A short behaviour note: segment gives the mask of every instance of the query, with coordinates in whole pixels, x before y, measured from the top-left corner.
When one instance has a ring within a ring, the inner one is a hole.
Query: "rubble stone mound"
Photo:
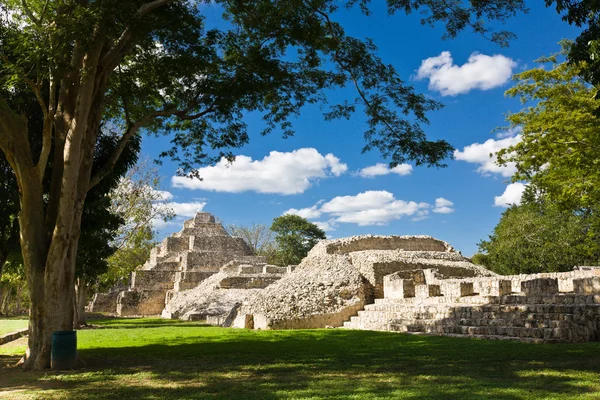
[[[269,265],[258,257],[254,260],[233,260],[222,267],[219,272],[200,283],[195,289],[174,293],[168,301],[162,313],[163,318],[187,320],[204,320],[209,324],[225,326],[230,326],[237,314],[238,309],[244,301],[250,298],[279,279],[294,268]]]
[[[347,238],[321,241],[309,253],[296,270],[247,300],[240,309],[233,326],[260,329],[283,329],[335,327],[340,326],[352,316],[379,297],[383,297],[384,277],[397,272],[408,277],[426,273],[431,276],[446,278],[494,276],[492,272],[471,263],[457,252],[447,243],[428,236],[383,236],[366,235]]]

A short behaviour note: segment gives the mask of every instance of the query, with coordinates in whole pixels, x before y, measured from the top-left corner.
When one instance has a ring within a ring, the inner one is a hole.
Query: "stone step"
[[[449,323],[455,323],[452,321],[478,321],[476,325],[498,325],[497,321],[501,321],[509,325],[522,326],[539,324],[543,324],[547,321],[586,323],[589,319],[600,321],[600,308],[588,310],[569,310],[572,312],[544,312],[540,313],[523,311],[512,312],[490,313],[469,311],[465,312],[455,312],[451,310],[444,310],[436,312],[407,310],[401,311],[373,311],[367,310],[359,311],[356,320],[360,320],[368,322],[378,322],[385,323],[395,320],[429,320],[441,322],[446,321]]]
[[[490,303],[491,296],[481,296],[476,295],[457,298],[445,296],[440,296],[425,298],[418,298],[414,297],[410,298],[379,298],[375,299],[374,304],[417,304],[422,305],[445,304],[485,304]]]
[[[416,325],[400,325],[390,324],[388,328],[392,331],[414,333],[424,333],[442,335],[456,335],[469,336],[480,335],[481,337],[500,336],[506,336],[518,339],[527,338],[537,339],[545,341],[566,342],[582,342],[592,340],[591,329],[574,326],[566,326],[554,328],[538,328],[499,326],[487,327],[462,325],[464,326]]]
[[[269,276],[252,276],[248,277],[242,276],[234,276],[225,278],[221,280],[219,284],[220,288],[225,289],[261,289],[267,287],[281,278],[281,276],[277,276],[269,273]]]

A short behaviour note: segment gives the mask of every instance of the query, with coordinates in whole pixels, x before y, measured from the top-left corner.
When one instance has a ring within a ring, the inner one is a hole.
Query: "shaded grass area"
[[[172,321],[141,319],[93,321],[107,328],[78,332],[79,353],[85,366],[76,371],[54,372],[25,372],[13,367],[0,370],[0,398],[65,399],[350,399],[600,399],[600,343],[569,345],[537,345],[505,341],[491,341],[407,335],[379,332],[341,330],[255,331],[226,329]],[[24,348],[14,345],[0,359],[16,356]]]
[[[27,317],[15,317],[13,318],[0,318],[0,336],[9,333],[28,327],[28,321]]]

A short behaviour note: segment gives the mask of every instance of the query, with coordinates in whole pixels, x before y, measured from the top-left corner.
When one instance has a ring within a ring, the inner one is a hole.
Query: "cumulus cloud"
[[[386,175],[393,173],[401,176],[408,175],[412,173],[412,165],[408,164],[401,164],[395,167],[390,169],[386,164],[381,163],[377,163],[376,165],[371,166],[361,169],[358,173],[359,176],[367,178],[374,178],[375,176]]]
[[[517,183],[512,183],[507,186],[503,194],[499,196],[495,196],[494,202],[494,206],[499,207],[508,207],[511,205],[520,205],[522,195],[527,185],[522,183],[516,182]]]
[[[207,202],[191,202],[185,203],[173,202],[165,203],[172,208],[175,215],[179,217],[195,217],[196,213],[202,211]]]
[[[413,216],[420,212],[426,212],[431,207],[428,203],[411,201],[407,201],[396,199],[392,193],[385,191],[365,191],[352,196],[339,196],[321,204],[319,211],[323,214],[328,214],[331,218],[328,224],[335,223],[354,223],[360,226],[377,225],[384,225],[393,220],[397,220],[404,216]]]
[[[335,230],[335,225],[333,221],[315,221],[314,224],[318,226],[321,229],[326,232],[330,232]]]
[[[472,53],[467,62],[461,66],[455,65],[449,51],[444,51],[438,56],[423,60],[417,72],[417,79],[429,79],[429,89],[438,91],[444,96],[453,96],[469,92],[474,89],[487,90],[500,86],[507,82],[512,75],[512,71],[517,65],[513,60],[502,55],[496,55],[490,56],[478,53]]]
[[[433,211],[434,213],[447,214],[454,212],[453,206],[453,202],[444,198],[439,197],[435,201],[435,205]]]
[[[425,202],[407,201],[398,199],[390,192],[383,190],[379,191],[367,191],[352,195],[335,197],[328,201],[320,201],[312,207],[300,209],[289,209],[283,214],[296,214],[308,219],[313,219],[327,217],[327,222],[318,221],[314,222],[324,230],[328,231],[335,230],[337,223],[353,223],[360,226],[379,225],[385,225],[392,221],[405,217],[411,217],[412,221],[418,221],[428,218],[431,211],[444,214],[454,212],[453,205],[451,201],[441,197],[436,199],[434,205]]]
[[[517,171],[514,163],[508,163],[504,166],[498,165],[496,161],[496,153],[502,149],[512,146],[520,142],[522,138],[518,133],[516,136],[496,140],[494,139],[489,139],[483,143],[474,143],[464,147],[462,151],[458,150],[453,151],[456,159],[471,163],[480,164],[476,171],[484,175],[491,174],[500,174],[505,177],[511,176]]]
[[[316,205],[309,208],[298,209],[292,208],[284,212],[284,215],[290,214],[297,215],[304,218],[309,219],[319,218],[321,215],[321,211],[317,210],[317,205]]]
[[[261,193],[274,193],[286,195],[303,193],[316,179],[338,176],[347,171],[347,166],[332,154],[322,155],[314,148],[303,148],[290,152],[284,152],[272,151],[261,160],[253,160],[250,156],[239,155],[232,164],[223,158],[215,165],[198,169],[198,173],[202,180],[176,176],[171,179],[174,187],[234,193],[253,191]]]

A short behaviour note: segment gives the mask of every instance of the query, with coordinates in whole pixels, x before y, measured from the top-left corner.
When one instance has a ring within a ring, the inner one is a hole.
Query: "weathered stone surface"
[[[600,295],[595,294],[594,284],[598,279],[597,270],[586,269],[563,273],[510,276],[499,276],[452,279],[444,279],[424,271],[425,281],[415,285],[416,297],[388,296],[389,291],[385,290],[386,298],[375,299],[375,304],[367,304],[364,309],[343,324],[347,328],[457,336],[466,336],[493,339],[509,339],[533,342],[580,342],[600,339]],[[397,273],[384,277],[384,285],[399,278]],[[520,292],[511,294],[513,281],[518,281]],[[576,290],[560,290],[574,287]],[[438,295],[437,287],[442,290]]]
[[[175,293],[193,288],[206,279],[218,272],[222,266],[233,260],[244,262],[264,262],[264,258],[252,256],[252,251],[242,238],[232,237],[227,233],[220,223],[216,223],[214,217],[207,213],[198,213],[195,217],[185,222],[183,230],[164,239],[157,247],[152,250],[149,261],[132,273],[131,286],[119,294],[97,294],[90,305],[91,311],[116,313],[120,315],[152,315],[161,314],[166,302],[175,297]],[[246,287],[265,287],[267,280],[246,281]]]
[[[388,290],[399,296],[414,296],[414,280],[419,280],[424,283],[426,271],[430,276],[491,276],[496,275],[473,264],[456,252],[445,242],[426,236],[378,236],[367,235],[319,242],[293,272],[246,301],[240,310],[235,326],[249,325],[250,316],[255,329],[283,329],[340,326],[345,318],[349,318],[367,304],[384,295],[384,277],[396,273],[399,280],[412,279],[413,283],[407,282],[392,283],[393,279],[388,280]],[[438,285],[427,289],[427,295],[438,296],[440,290]]]
[[[115,292],[103,293],[96,293],[93,298],[88,309],[89,312],[98,313],[113,313],[113,314],[117,312],[117,298],[120,292],[114,291]]]
[[[241,308],[234,326],[244,326],[249,324],[247,315],[252,315],[254,329],[281,329],[316,328],[329,326],[340,326],[344,321],[364,306],[370,299],[372,291],[368,281],[351,265],[349,256],[320,253],[317,258],[312,251],[293,272],[292,272],[247,300]]]
[[[254,259],[255,265],[247,264],[251,260],[247,258],[242,261],[232,261],[222,267],[220,271],[205,280],[192,290],[176,293],[169,299],[162,314],[163,318],[177,318],[185,320],[206,320],[206,323],[230,326],[237,315],[238,308],[244,301],[253,296],[265,287],[280,279],[283,274],[263,273],[267,268],[260,258]],[[278,269],[279,273],[285,269]]]
[[[160,315],[162,310],[164,307],[166,293],[162,290],[146,290],[140,291],[132,290],[128,291],[120,292],[117,298],[117,314],[121,316],[137,316]]]

